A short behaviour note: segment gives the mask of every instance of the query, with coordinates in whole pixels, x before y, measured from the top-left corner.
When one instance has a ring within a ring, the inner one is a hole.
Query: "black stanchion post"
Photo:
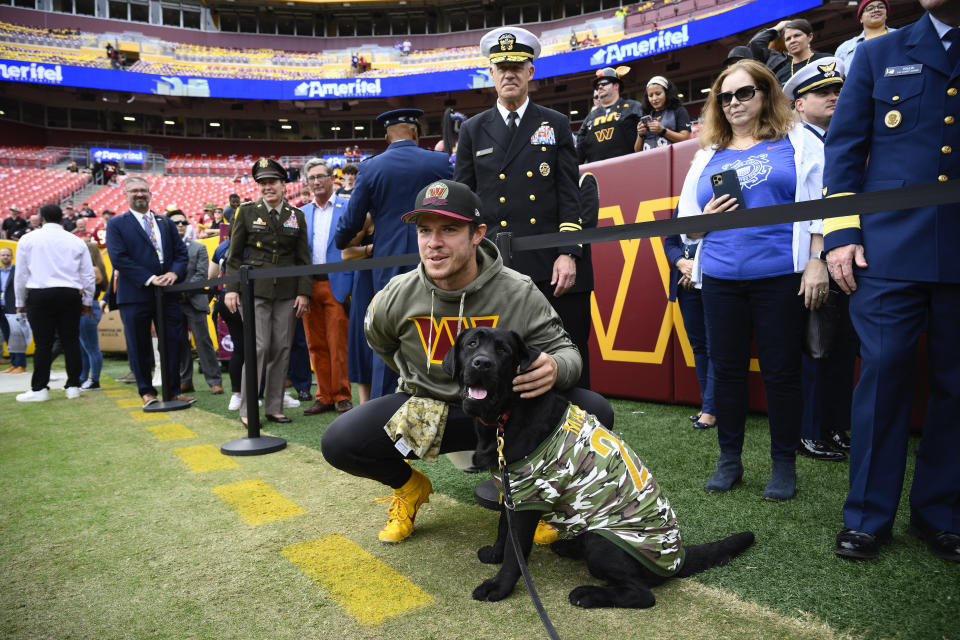
[[[171,399],[168,388],[168,373],[167,342],[165,314],[164,287],[154,286],[156,310],[156,330],[158,341],[159,362],[155,364],[160,367],[161,377],[161,395],[162,401],[145,406],[142,411],[149,413],[180,410],[189,408],[190,404],[183,401]]]
[[[283,438],[260,435],[260,419],[258,403],[259,391],[259,366],[256,353],[256,333],[253,280],[249,278],[252,267],[244,264],[240,270],[241,301],[244,338],[244,371],[246,378],[244,392],[246,396],[247,418],[247,436],[228,442],[221,446],[221,453],[228,455],[261,455],[284,449],[287,443]]]
[[[512,264],[512,246],[513,232],[501,232],[503,233],[498,233],[495,239],[495,243],[500,253],[503,265],[510,268]]]
[[[500,492],[491,478],[478,484],[474,493],[476,501],[482,506],[490,509],[499,511],[501,509]],[[496,235],[495,242],[501,257],[504,266],[510,267],[512,263],[512,247],[513,233],[509,232],[503,232]]]

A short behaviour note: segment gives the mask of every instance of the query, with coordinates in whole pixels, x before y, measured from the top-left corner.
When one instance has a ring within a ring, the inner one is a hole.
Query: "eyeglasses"
[[[873,3],[868,5],[864,8],[864,12],[869,12],[886,11],[886,5],[881,2]]]
[[[758,91],[757,87],[750,85],[741,87],[732,92],[723,92],[717,95],[719,103],[722,107],[726,107],[730,105],[733,99],[736,98],[738,102],[743,103],[753,99]]]
[[[596,83],[596,86],[599,87],[609,86],[609,85],[613,84],[613,81],[609,80],[601,80]]]
[[[318,174],[320,175],[316,175],[310,176],[309,175],[308,180],[318,180],[327,178],[331,177],[330,174]]]
[[[171,221],[176,225],[181,226],[188,226],[189,222],[187,220],[177,219],[179,220],[175,220]]]

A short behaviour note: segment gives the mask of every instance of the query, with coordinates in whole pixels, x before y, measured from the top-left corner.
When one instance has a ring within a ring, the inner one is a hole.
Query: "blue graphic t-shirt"
[[[701,263],[703,273],[714,278],[740,280],[747,280],[784,275],[794,272],[792,241],[793,237],[793,223],[709,232],[703,240]],[[717,151],[703,170],[697,185],[698,203],[702,210],[713,194],[710,176],[728,169],[737,170],[746,209],[794,202],[797,181],[793,147],[787,137],[775,142],[763,141],[743,151],[728,149]],[[735,211],[720,215],[737,215]]]

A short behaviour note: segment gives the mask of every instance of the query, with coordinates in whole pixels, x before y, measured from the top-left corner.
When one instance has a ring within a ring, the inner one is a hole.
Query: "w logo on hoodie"
[[[414,323],[418,331],[424,351],[432,363],[441,364],[448,351],[453,347],[457,334],[458,316],[451,316],[436,318],[432,321],[430,316],[414,316],[407,319]],[[465,331],[470,328],[481,327],[496,328],[499,320],[499,315],[489,316],[464,316],[460,322],[460,331]]]

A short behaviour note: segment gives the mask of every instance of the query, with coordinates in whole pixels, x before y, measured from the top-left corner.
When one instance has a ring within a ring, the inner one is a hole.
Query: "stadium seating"
[[[47,167],[65,159],[69,152],[66,148],[58,147],[19,146],[17,147],[0,147],[0,166],[35,167]]]
[[[28,216],[36,212],[40,206],[50,203],[58,203],[81,189],[91,179],[89,174],[47,169],[14,167],[0,167],[0,208],[4,214],[8,213],[10,207],[16,205]]]
[[[232,178],[216,177],[196,177],[141,175],[149,182],[152,195],[151,209],[158,213],[164,213],[168,207],[174,206],[183,211],[192,221],[197,222],[202,215],[205,202],[213,202],[221,206],[227,206],[229,193],[238,193],[242,199],[256,200],[259,196],[257,185],[252,181],[237,184]],[[123,213],[128,207],[122,187],[118,184],[114,186],[106,186],[87,199],[92,209],[98,213],[105,209]],[[301,186],[298,182],[286,184],[288,198],[294,202],[298,200]],[[250,161],[244,165],[244,171],[249,172]]]

